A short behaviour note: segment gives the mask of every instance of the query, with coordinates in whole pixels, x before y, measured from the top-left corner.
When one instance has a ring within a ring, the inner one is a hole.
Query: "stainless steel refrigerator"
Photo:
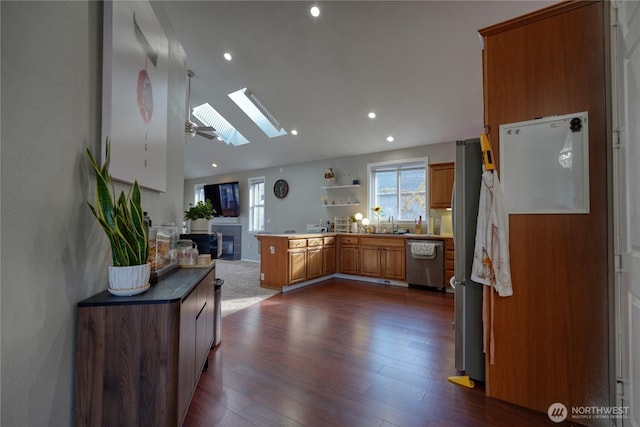
[[[455,275],[454,279],[455,291],[455,368],[476,381],[485,381],[485,364],[483,348],[483,330],[482,313],[483,285],[471,280],[471,270],[474,251],[479,198],[482,175],[482,155],[479,138],[456,142],[455,151],[455,176],[453,198],[453,230],[455,250]]]

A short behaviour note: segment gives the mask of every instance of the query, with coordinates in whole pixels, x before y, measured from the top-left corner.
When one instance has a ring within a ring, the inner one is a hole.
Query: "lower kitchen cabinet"
[[[358,237],[343,236],[339,236],[339,243],[340,247],[338,256],[340,261],[340,272],[347,274],[358,274],[358,264],[359,256]]]
[[[308,280],[320,277],[323,275],[323,238],[314,238],[312,239],[307,239],[307,247],[306,270],[306,279]]]
[[[365,276],[380,277],[381,275],[381,248],[376,246],[360,246],[360,262],[358,274]]]
[[[378,277],[386,279],[399,280],[405,280],[406,276],[405,255],[406,257],[405,240],[398,238],[369,237],[361,239],[360,244],[360,267],[359,274],[365,276]]]
[[[160,281],[144,294],[127,297],[114,297],[106,291],[78,303],[76,361],[75,408],[75,426],[117,426],[122,425],[177,426],[181,425],[214,340],[214,292],[215,266],[209,269],[181,269]]]
[[[322,271],[322,275],[327,275],[332,274],[336,272],[336,257],[337,253],[336,251],[335,236],[332,236],[323,238],[322,259],[323,264]]]
[[[451,277],[455,275],[454,265],[455,259],[455,250],[453,238],[447,238],[444,240],[445,250],[445,261],[444,282],[444,286],[450,287],[449,281]]]
[[[306,261],[307,251],[304,247],[299,249],[290,249],[288,252],[288,269],[287,284],[290,285],[305,281],[306,279]]]
[[[383,247],[381,250],[381,276],[384,278],[398,280],[402,281],[406,279],[406,251],[404,247]]]

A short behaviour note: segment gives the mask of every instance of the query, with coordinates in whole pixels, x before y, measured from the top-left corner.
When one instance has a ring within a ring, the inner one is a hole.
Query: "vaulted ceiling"
[[[185,140],[185,179],[194,178],[457,140],[477,136],[483,129],[481,42],[476,30],[544,7],[555,2],[541,1],[479,1],[172,1],[162,2],[176,34],[187,54],[187,67],[193,71],[191,106],[208,102],[249,140],[249,144],[235,146],[197,136]],[[227,94],[245,87],[254,92],[289,133],[271,140],[242,112]],[[314,4],[320,7],[320,16],[314,19],[308,11]],[[233,55],[230,62],[222,57],[226,51]],[[370,111],[376,112],[376,119],[367,118]],[[297,137],[290,134],[292,129],[299,131]]]

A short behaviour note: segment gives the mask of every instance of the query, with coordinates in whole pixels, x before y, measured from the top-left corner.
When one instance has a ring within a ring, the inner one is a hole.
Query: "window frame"
[[[207,184],[201,183],[197,184],[194,184],[194,204],[195,206],[198,202],[203,201],[204,203],[204,186]]]
[[[248,178],[249,198],[248,232],[257,233],[265,230],[265,208],[266,190],[265,192],[266,181],[265,176],[261,176],[257,177],[252,177]],[[254,204],[254,195],[255,187],[260,184],[262,184],[262,204]],[[254,228],[255,211],[261,209],[262,223],[262,228]]]
[[[424,192],[425,206],[424,212],[422,213],[423,219],[427,218],[429,214],[429,175],[428,171],[429,161],[429,156],[422,157],[384,161],[367,164],[367,173],[368,178],[367,182],[368,188],[367,212],[369,212],[369,219],[373,220],[375,216],[372,211],[375,206],[376,193],[375,195],[374,174],[378,169],[387,168],[395,168],[397,173],[404,167],[409,167],[412,165],[420,165],[424,170],[424,182],[425,188]],[[401,194],[398,181],[396,185],[396,193],[398,196],[398,202],[397,206],[398,212],[392,214],[396,223],[413,221],[413,219],[405,218],[400,219],[400,200]],[[382,213],[386,215],[390,215],[387,211]]]

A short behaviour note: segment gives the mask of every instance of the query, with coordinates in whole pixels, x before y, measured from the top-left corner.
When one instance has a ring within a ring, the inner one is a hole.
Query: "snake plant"
[[[89,149],[87,149],[88,157],[96,176],[96,205],[86,202],[108,237],[112,251],[113,266],[128,266],[139,265],[147,263],[148,249],[148,242],[141,204],[141,189],[136,179],[127,196],[123,190],[116,200],[111,176],[109,172],[110,154],[110,143],[107,138],[104,164],[100,167]]]

